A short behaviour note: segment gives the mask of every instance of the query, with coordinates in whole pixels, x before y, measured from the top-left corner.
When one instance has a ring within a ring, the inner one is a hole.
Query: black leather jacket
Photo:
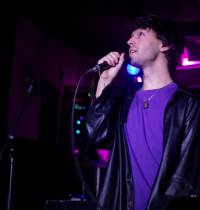
[[[178,89],[166,107],[164,118],[164,146],[162,159],[154,186],[152,190],[147,209],[150,210],[167,210],[172,203],[179,198],[188,198],[192,199],[200,196],[200,104],[199,99],[183,89]],[[86,125],[88,135],[88,139],[91,144],[95,144],[97,147],[112,148],[110,159],[104,181],[102,185],[98,200],[104,210],[134,210],[134,200],[133,183],[129,157],[129,153],[125,136],[124,127],[124,122],[126,121],[129,107],[131,101],[134,96],[134,91],[127,91],[127,94],[121,97],[114,97],[114,85],[110,85],[104,89],[102,96],[93,100],[87,114]],[[101,208],[96,209],[101,210]]]

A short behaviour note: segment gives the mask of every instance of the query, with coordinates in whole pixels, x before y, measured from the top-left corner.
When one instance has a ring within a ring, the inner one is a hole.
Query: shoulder
[[[200,117],[200,99],[198,91],[193,89],[182,87],[178,87],[175,93],[172,98],[168,104],[166,114],[166,118],[175,120],[178,119],[177,123],[180,124],[185,120],[189,122],[191,119],[199,121]]]
[[[177,89],[176,94],[182,97],[187,97],[196,99],[200,98],[200,89],[196,88],[191,88],[183,86],[178,86]]]
[[[193,106],[195,105],[196,106],[200,106],[200,90],[195,88],[179,87],[178,87],[176,92],[175,95],[174,99],[180,101],[187,103],[188,107],[189,105]]]

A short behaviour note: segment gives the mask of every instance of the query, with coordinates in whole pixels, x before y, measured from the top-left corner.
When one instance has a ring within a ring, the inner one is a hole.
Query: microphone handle
[[[103,63],[95,65],[95,66],[90,69],[91,71],[95,73],[100,71],[101,73],[105,70],[110,68],[113,67],[106,62],[103,62]]]

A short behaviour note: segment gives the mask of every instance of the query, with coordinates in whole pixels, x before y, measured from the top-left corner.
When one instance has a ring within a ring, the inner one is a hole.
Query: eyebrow
[[[142,31],[140,30],[144,30],[146,29],[139,28],[135,30],[131,33],[131,37],[132,36],[137,32]]]
[[[135,30],[131,33],[131,36],[133,36],[136,31],[142,31],[140,30],[145,31],[149,31],[153,29],[146,27],[148,28],[139,28]]]

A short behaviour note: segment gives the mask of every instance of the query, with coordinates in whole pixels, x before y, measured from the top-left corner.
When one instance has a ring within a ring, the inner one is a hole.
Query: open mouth
[[[129,50],[129,54],[134,54],[136,51],[137,50],[131,49]]]

